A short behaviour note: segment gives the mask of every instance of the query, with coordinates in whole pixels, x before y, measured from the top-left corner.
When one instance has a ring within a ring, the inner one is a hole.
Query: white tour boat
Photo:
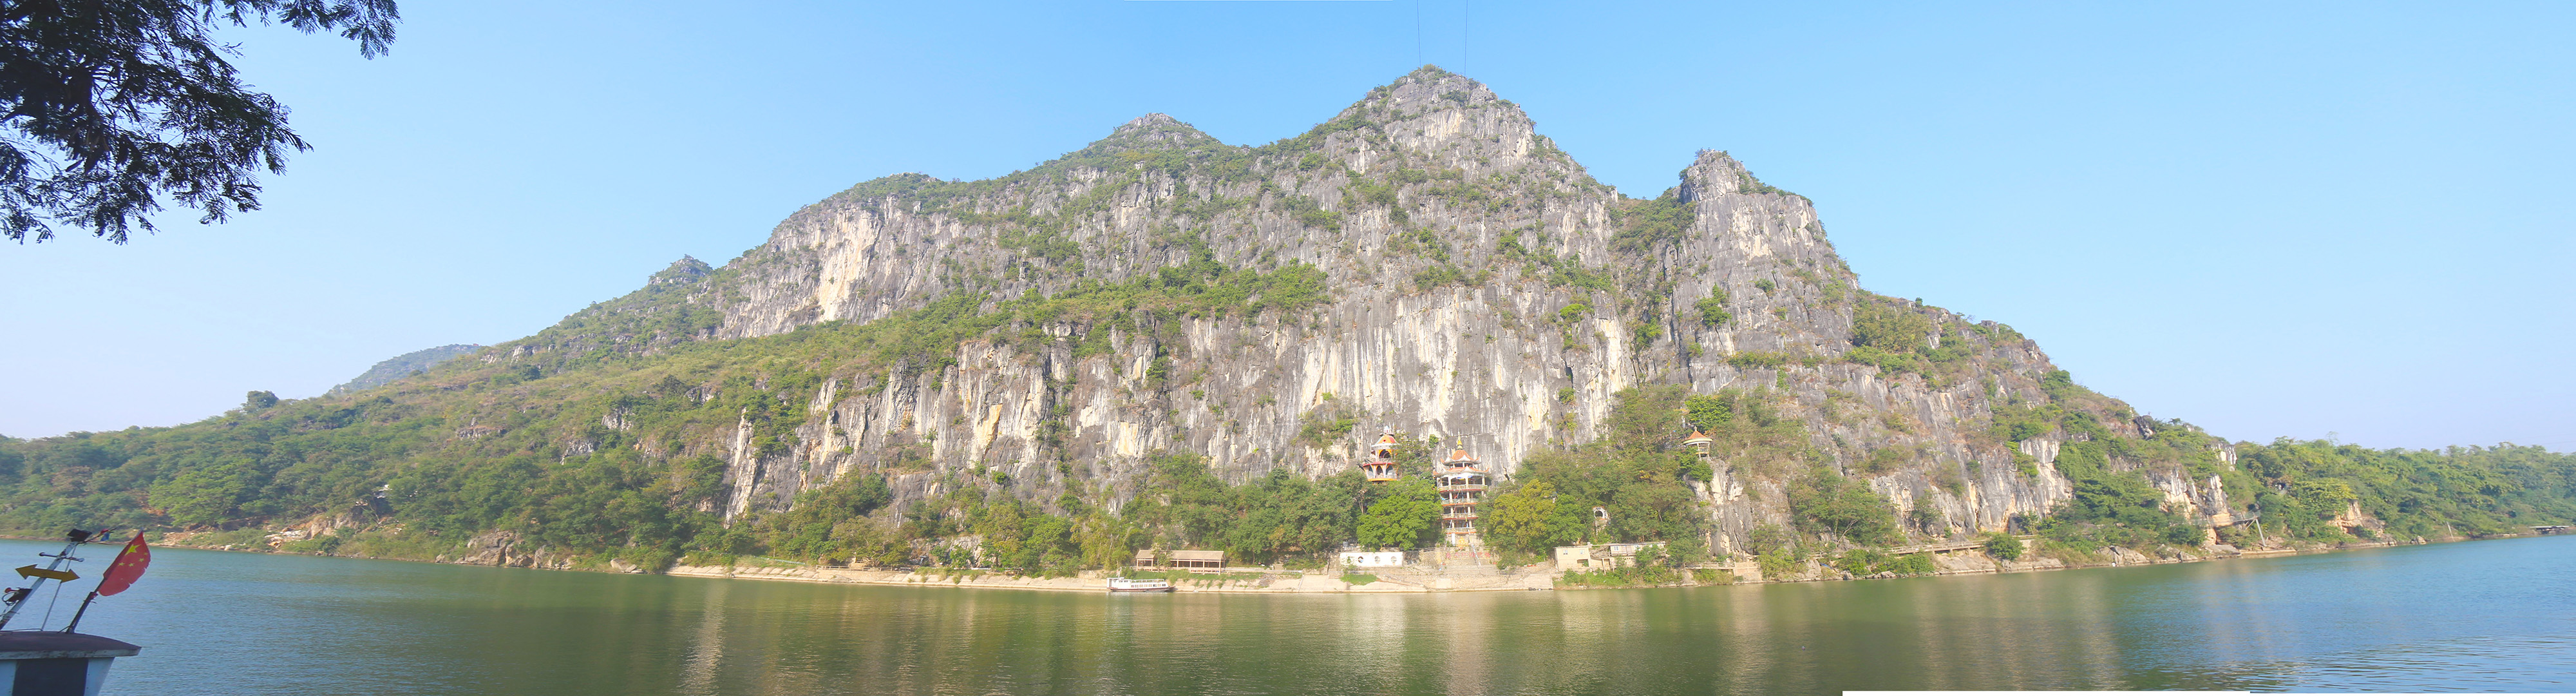
[[[1174,592],[1175,589],[1168,580],[1158,579],[1132,579],[1121,577],[1113,577],[1108,579],[1108,590],[1113,593],[1132,592]]]

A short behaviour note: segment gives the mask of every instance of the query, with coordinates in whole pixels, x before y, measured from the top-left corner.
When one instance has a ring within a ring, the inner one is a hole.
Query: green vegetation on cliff
[[[658,567],[691,553],[718,557],[753,554],[821,561],[980,563],[1030,573],[1115,565],[1138,548],[1222,548],[1246,562],[1316,562],[1345,543],[1414,547],[1434,537],[1425,475],[1440,443],[1410,440],[1401,449],[1408,480],[1370,487],[1349,471],[1312,481],[1280,471],[1237,485],[1218,481],[1195,453],[1157,454],[1146,487],[1113,513],[1101,497],[1069,494],[1045,507],[1019,498],[1003,482],[969,478],[944,496],[895,510],[883,476],[859,473],[802,494],[789,510],[757,513],[728,527],[709,511],[723,494],[725,461],[712,453],[661,450],[694,429],[753,424],[756,447],[778,446],[820,377],[817,354],[859,354],[884,365],[938,354],[905,350],[914,341],[994,331],[1010,324],[963,302],[867,327],[822,327],[780,336],[673,350],[648,369],[609,367],[553,376],[468,360],[425,390],[374,392],[359,399],[258,402],[202,424],[0,442],[0,525],[25,530],[104,526],[174,530],[272,527],[319,514],[384,515],[373,533],[300,545],[303,550],[403,557],[450,553],[481,532],[511,531],[531,546]],[[2505,533],[2576,517],[2576,457],[2520,446],[2411,451],[2292,441],[2239,445],[2240,467],[2221,466],[2204,434],[2170,421],[2145,438],[2103,436],[2063,446],[2056,467],[2077,484],[2075,498],[2032,526],[2049,543],[2065,549],[2196,543],[2200,526],[2175,514],[2139,474],[2139,465],[2186,460],[2196,475],[2220,477],[2239,515],[2259,510],[2272,539],[2332,542],[2364,537]],[[1700,557],[1707,516],[1689,486],[1711,474],[1678,440],[1695,427],[1710,433],[1716,453],[1745,474],[1787,481],[1795,532],[1756,529],[1754,549],[1767,566],[1840,546],[1896,543],[1906,536],[1887,500],[1825,465],[1798,422],[1776,417],[1763,392],[1691,395],[1669,385],[1622,391],[1600,438],[1577,448],[1533,453],[1491,499],[1484,525],[1490,544],[1528,559],[1557,544],[1670,539],[1676,563]],[[1996,424],[2008,434],[2038,413],[2058,413],[2049,431],[2095,432],[2085,412],[2028,408]],[[530,404],[566,392],[594,394],[548,410],[475,410],[470,405],[505,396]],[[1895,573],[1912,567],[1848,553],[1835,563]],[[754,347],[767,357],[753,366],[713,358]],[[2386,527],[2334,524],[2354,507]],[[383,510],[366,505],[381,490]]]

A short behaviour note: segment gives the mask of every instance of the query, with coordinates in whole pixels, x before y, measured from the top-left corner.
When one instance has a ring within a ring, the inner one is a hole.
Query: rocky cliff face
[[[1785,417],[1803,421],[1818,456],[1888,494],[1902,510],[1937,509],[1949,531],[2001,528],[2013,515],[2039,513],[2071,493],[2052,465],[2063,430],[2011,442],[1989,432],[1998,404],[2048,401],[2039,379],[2054,369],[2034,344],[2003,326],[1859,291],[1807,199],[1766,186],[1724,152],[1702,151],[1661,198],[1632,200],[1592,180],[1517,108],[1472,80],[1427,68],[1371,93],[1310,133],[1259,148],[1227,146],[1163,114],[1145,115],[1067,158],[997,180],[953,183],[909,174],[866,183],[795,213],[764,244],[712,274],[697,266],[655,277],[666,299],[622,309],[630,325],[665,327],[630,342],[641,349],[691,337],[755,338],[828,322],[869,322],[961,295],[992,303],[1122,285],[1208,281],[1173,269],[1320,269],[1330,300],[1292,310],[1087,313],[1014,328],[1038,340],[967,339],[947,359],[870,374],[834,374],[803,400],[808,412],[790,448],[758,448],[748,419],[731,438],[727,516],[789,502],[795,493],[854,471],[885,470],[903,498],[934,495],[969,471],[1002,473],[1023,495],[1046,501],[1066,490],[1132,492],[1149,452],[1196,450],[1236,481],[1283,468],[1312,477],[1346,469],[1377,429],[1457,438],[1506,475],[1532,449],[1592,438],[1619,390],[1650,383],[1760,393]],[[1729,536],[1785,516],[1779,472],[1722,463],[1707,495]],[[1949,349],[1938,369],[1904,370],[1853,358],[1856,316],[1871,311],[1903,316],[1913,339]],[[2214,486],[2176,471],[2151,476],[2174,500],[2216,508]],[[2104,399],[2093,407],[2113,435],[2139,435],[2125,407]],[[521,355],[601,340],[543,336],[513,348]]]

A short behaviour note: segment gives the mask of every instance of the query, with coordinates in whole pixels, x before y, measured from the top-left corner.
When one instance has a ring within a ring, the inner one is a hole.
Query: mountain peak
[[[648,285],[657,285],[694,282],[713,272],[713,267],[689,255],[685,255],[665,269],[652,275],[648,281]]]
[[[1683,201],[1693,201],[1705,196],[1743,193],[1748,194],[1765,194],[1796,195],[1760,181],[1740,162],[1721,150],[1703,149],[1698,152],[1693,163],[1683,171],[1679,194]]]
[[[1156,150],[1221,144],[1214,138],[1188,124],[1165,114],[1157,112],[1143,115],[1118,126],[1109,136],[1091,144],[1085,151],[1097,154],[1125,150]]]
[[[1498,106],[1519,114],[1518,106],[1502,99],[1480,82],[1430,65],[1426,65],[1390,83],[1373,89],[1361,101],[1344,110],[1343,115],[1372,112],[1397,118],[1406,118],[1443,111],[1465,109],[1480,109]]]
[[[1172,127],[1195,131],[1192,127],[1164,113],[1156,112],[1146,114],[1121,125],[1114,131],[1112,135],[1123,135]]]
[[[1515,104],[1501,98],[1479,81],[1426,65],[1370,92],[1323,124],[1284,143],[1323,148],[1324,156],[1337,158],[1356,172],[1386,166],[1440,169],[1478,175],[1534,165],[1580,177],[1580,166],[1556,151],[1552,144],[1536,134],[1534,122]]]

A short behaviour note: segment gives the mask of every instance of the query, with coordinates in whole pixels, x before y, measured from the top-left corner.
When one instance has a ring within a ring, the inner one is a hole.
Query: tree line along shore
[[[1443,443],[1408,436],[1398,447],[1402,478],[1372,485],[1354,469],[1310,480],[1281,471],[1245,482],[1224,482],[1194,453],[1156,452],[1143,490],[1120,502],[1068,492],[1056,501],[1028,501],[967,475],[941,496],[897,506],[882,474],[856,474],[802,494],[791,507],[724,523],[702,509],[713,483],[686,465],[660,472],[630,454],[603,452],[556,462],[490,463],[460,471],[413,471],[386,487],[417,486],[437,492],[397,502],[356,489],[318,513],[316,476],[331,469],[297,466],[252,478],[255,421],[228,430],[146,429],[0,442],[0,523],[43,537],[60,528],[136,527],[175,545],[380,558],[653,572],[671,569],[803,564],[846,569],[963,568],[1034,578],[1117,572],[1140,549],[1219,548],[1244,565],[1300,574],[1322,572],[1343,548],[1420,548],[1436,545],[1438,507],[1426,477]],[[2234,462],[2208,455],[2219,441],[2177,422],[2147,438],[2103,436],[2065,443],[2052,464],[2074,491],[2046,515],[2012,521],[2009,529],[1969,530],[1899,507],[1866,484],[1867,462],[1839,467],[1810,444],[1798,420],[1775,417],[1761,389],[1693,395],[1675,386],[1621,391],[1600,436],[1587,443],[1533,453],[1493,487],[1479,528],[1494,565],[1511,570],[1543,564],[1551,548],[1576,544],[1665,541],[1661,551],[1635,567],[1560,570],[1577,585],[1637,585],[1933,574],[1984,564],[2000,570],[2214,557],[2237,553],[2509,535],[2576,517],[2576,458],[2529,445],[2388,451],[2320,441],[2233,442]],[[1788,520],[1755,528],[1731,548],[1711,549],[1707,463],[1680,442],[1692,430],[1704,431],[1739,473],[1782,481]],[[2185,515],[2140,472],[2149,465],[2180,466],[2223,483],[2240,524],[2217,525]],[[2083,431],[2084,412],[2032,407],[1998,416],[1997,438],[2040,418],[2052,432]],[[1980,540],[1970,560],[1904,549],[1960,539]]]

